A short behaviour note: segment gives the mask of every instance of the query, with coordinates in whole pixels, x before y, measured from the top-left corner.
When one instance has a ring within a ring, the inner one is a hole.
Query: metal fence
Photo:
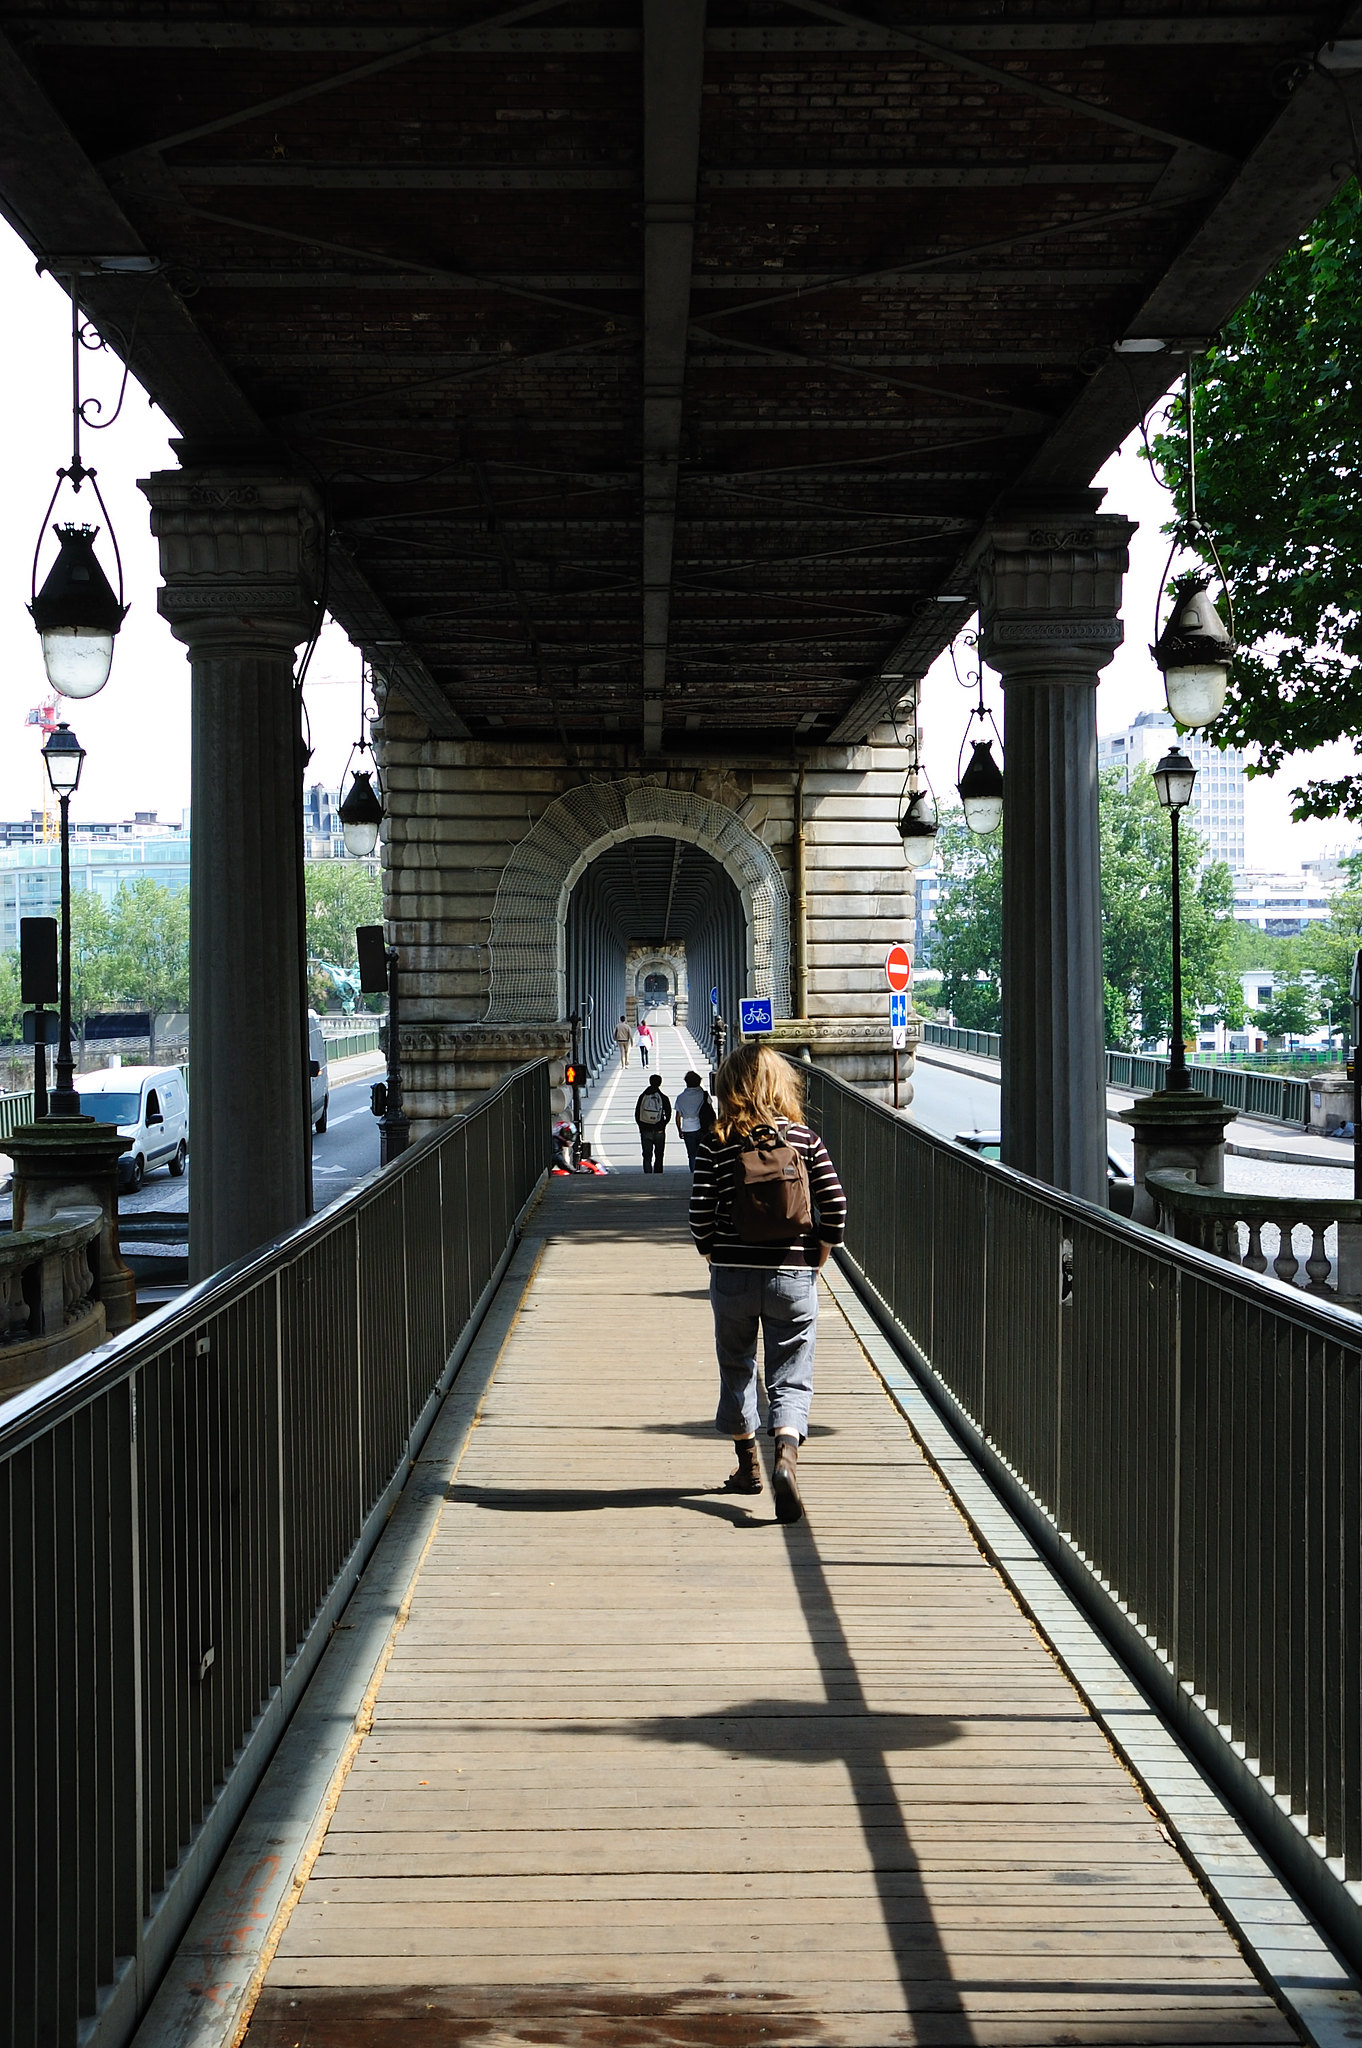
[[[549,1118],[548,1068],[538,1061],[326,1212],[229,1272],[204,1283],[150,1321],[0,1408],[0,1736],[0,1851],[6,1920],[0,1951],[0,2039],[10,2048],[105,2048],[128,2041],[378,1534],[544,1168]]]
[[[1310,1079],[1255,1072],[1246,1068],[1194,1063],[1188,1064],[1193,1088],[1216,1097],[1228,1107],[1248,1115],[1303,1127],[1309,1124]],[[1106,1051],[1106,1085],[1140,1094],[1164,1088],[1168,1062],[1163,1056]],[[995,1060],[1001,1059],[1001,1036],[996,1033],[968,1030],[927,1022],[923,1028],[923,1043],[947,1047]]]
[[[328,1030],[324,1021],[323,1031],[328,1061],[336,1061],[381,1050],[381,1037],[378,1025],[355,1025],[345,1030]]]
[[[1362,1962],[1362,1919],[1352,1885],[1362,1871],[1362,1320],[1072,1199],[912,1125],[817,1069],[810,1076],[811,1110],[851,1195],[847,1249],[925,1369],[923,1375],[1044,1548],[1123,1650],[1157,1703],[1229,1791],[1355,1964]]]
[[[924,1021],[922,1032],[923,1043],[937,1045],[991,1059],[999,1060],[1001,1056],[1001,1038],[999,1033],[973,1030]]]

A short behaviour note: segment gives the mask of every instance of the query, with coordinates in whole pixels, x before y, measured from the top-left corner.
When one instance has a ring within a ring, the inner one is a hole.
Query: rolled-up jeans
[[[756,1433],[759,1426],[756,1349],[759,1331],[763,1340],[763,1374],[768,1400],[768,1432],[794,1431],[802,1443],[808,1432],[818,1309],[818,1275],[813,1269],[799,1268],[768,1271],[712,1265],[709,1281],[721,1388],[714,1426],[720,1433],[733,1438]]]

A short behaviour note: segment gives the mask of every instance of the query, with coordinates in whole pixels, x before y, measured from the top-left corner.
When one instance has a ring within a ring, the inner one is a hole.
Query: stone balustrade
[[[1329,1250],[1328,1234],[1339,1226],[1362,1225],[1362,1202],[1339,1197],[1307,1197],[1238,1193],[1201,1185],[1184,1171],[1160,1170],[1147,1173],[1145,1184],[1156,1208],[1156,1227],[1182,1241],[1261,1274],[1270,1271],[1283,1282],[1353,1309],[1360,1305],[1356,1293],[1339,1288],[1335,1259]],[[1310,1247],[1302,1261],[1294,1241],[1297,1229],[1310,1233]],[[1262,1242],[1265,1228],[1276,1235],[1267,1245]]]
[[[91,1205],[68,1209],[37,1228],[0,1232],[0,1398],[15,1393],[99,1344],[106,1334],[105,1307],[96,1294],[95,1266],[105,1218],[101,1208]]]

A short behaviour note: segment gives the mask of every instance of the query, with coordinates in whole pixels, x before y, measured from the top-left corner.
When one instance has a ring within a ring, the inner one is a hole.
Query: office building
[[[1120,767],[1129,772],[1144,764],[1151,769],[1176,740],[1197,770],[1197,780],[1187,818],[1204,842],[1207,862],[1223,862],[1237,875],[1245,867],[1245,758],[1242,748],[1220,749],[1192,731],[1178,736],[1171,714],[1164,710],[1141,713],[1127,730],[1098,738],[1099,770]]]

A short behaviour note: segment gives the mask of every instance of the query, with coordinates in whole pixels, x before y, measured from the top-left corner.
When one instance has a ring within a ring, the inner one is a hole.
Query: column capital
[[[1129,542],[1137,523],[1119,515],[1097,513],[1089,503],[1058,508],[1054,503],[1009,505],[991,523],[978,556],[982,650],[985,660],[1000,671],[1005,683],[1091,684],[1122,642],[1124,629],[1119,617],[1123,575],[1129,565]]]
[[[152,507],[151,524],[159,543],[162,584],[157,609],[193,654],[237,653],[282,654],[291,660],[293,648],[313,631],[321,589],[323,511],[319,494],[306,480],[257,463],[212,462],[159,472],[139,482]]]

